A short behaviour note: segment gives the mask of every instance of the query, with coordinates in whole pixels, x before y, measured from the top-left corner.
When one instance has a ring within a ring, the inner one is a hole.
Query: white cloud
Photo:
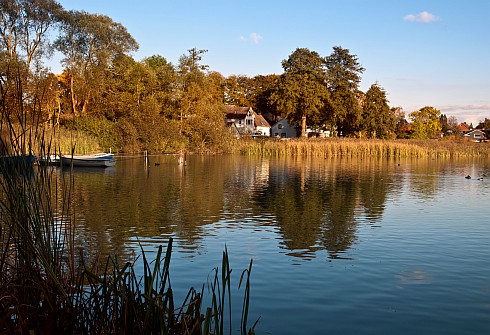
[[[428,23],[436,21],[440,18],[426,11],[423,11],[415,15],[411,14],[404,16],[404,20],[412,22],[417,22]]]
[[[490,112],[490,103],[480,103],[482,104],[477,104],[457,105],[448,105],[442,106],[439,108],[450,111],[455,110],[478,110]]]
[[[255,33],[251,33],[249,37],[252,42],[252,43],[257,44],[262,40],[262,36],[261,36],[258,34],[254,32]]]
[[[474,126],[481,122],[486,118],[490,118],[490,103],[483,103],[452,105],[439,106],[435,108],[440,109],[443,114],[453,115],[457,117],[458,121],[463,122],[473,123]]]

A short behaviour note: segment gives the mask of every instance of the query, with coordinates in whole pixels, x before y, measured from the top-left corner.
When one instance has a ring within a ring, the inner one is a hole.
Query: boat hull
[[[101,153],[103,154],[88,155],[66,156],[61,155],[61,164],[65,166],[82,167],[110,167],[114,166],[116,162],[114,158],[113,154],[109,154]]]

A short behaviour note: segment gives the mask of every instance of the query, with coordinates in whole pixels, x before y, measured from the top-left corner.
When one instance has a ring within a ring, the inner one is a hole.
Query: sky
[[[206,50],[202,63],[225,76],[236,75],[251,76],[283,73],[281,62],[298,48],[308,48],[324,57],[331,54],[335,45],[350,51],[364,68],[360,89],[365,92],[375,82],[385,90],[391,107],[402,107],[406,115],[425,106],[435,107],[448,116],[454,116],[461,122],[477,124],[490,116],[490,0],[242,0],[57,0],[66,9],[106,15],[125,26],[139,44],[139,50],[131,55],[138,61],[153,55],[161,55],[174,64],[191,49]],[[56,57],[51,60],[51,69],[58,72],[61,68]]]

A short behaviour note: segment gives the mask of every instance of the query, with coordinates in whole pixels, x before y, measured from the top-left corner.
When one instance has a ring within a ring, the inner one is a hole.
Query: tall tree
[[[11,60],[23,60],[29,70],[33,61],[38,60],[42,57],[50,54],[51,48],[49,40],[49,32],[57,23],[63,12],[62,7],[56,1],[50,0],[0,0],[0,35],[1,49],[5,51],[8,56]]]
[[[349,50],[339,46],[335,46],[331,55],[325,58],[328,80],[328,87],[331,93],[331,102],[329,107],[331,120],[336,123],[338,132],[345,136],[353,135],[355,131],[359,129],[362,110],[360,100],[361,94],[359,87],[361,76],[365,69],[359,64],[357,56],[350,54]]]
[[[220,87],[222,86],[224,80],[221,75],[213,72],[207,72],[208,66],[201,63],[203,55],[208,51],[193,49],[188,50],[188,54],[181,56],[177,68],[178,77],[177,94],[177,106],[179,113],[180,134],[184,137],[193,148],[198,151],[204,150],[206,146],[212,144],[216,145],[226,140],[227,131],[225,127],[224,120],[225,112],[223,104],[223,92]]]
[[[103,15],[92,14],[82,11],[68,11],[64,17],[60,35],[56,41],[56,47],[64,56],[63,63],[70,76],[70,85],[72,105],[72,109],[75,116],[86,115],[89,103],[99,91],[99,81],[103,78],[103,74],[115,57],[119,54],[137,50],[138,44],[128,32],[124,26]]]
[[[325,106],[329,97],[329,93],[325,84],[326,78],[324,69],[325,63],[318,53],[304,48],[298,48],[290,55],[288,59],[282,61],[282,65],[284,72],[279,78],[275,92],[271,96],[271,100],[290,122],[295,122],[301,125],[301,136],[307,136],[306,129],[308,123],[312,125],[318,125],[321,123]]]
[[[163,56],[156,55],[143,59],[143,63],[155,77],[154,86],[148,87],[151,93],[158,101],[160,105],[160,113],[170,117],[175,114],[175,94],[177,79],[177,74],[175,68],[172,63],[168,62]]]
[[[449,131],[452,135],[458,135],[461,133],[461,129],[460,129],[458,120],[457,119],[455,116],[449,116],[449,117],[447,120]],[[490,127],[490,124],[489,125]]]
[[[362,108],[362,123],[360,129],[361,129],[367,132],[367,136],[371,138],[389,138],[393,133],[394,127],[395,129],[396,118],[389,106],[385,91],[375,82],[368,90],[365,95]]]
[[[426,106],[417,111],[415,111],[409,114],[409,117],[412,122],[412,126],[413,130],[412,138],[421,139],[427,139],[434,138],[439,131],[441,130],[440,119],[441,112],[434,107]]]
[[[280,76],[275,74],[268,75],[258,75],[252,78],[253,83],[252,90],[250,98],[251,104],[258,113],[262,114],[267,117],[270,121],[277,122],[280,117],[280,113],[274,105],[271,100],[271,96],[275,88]]]

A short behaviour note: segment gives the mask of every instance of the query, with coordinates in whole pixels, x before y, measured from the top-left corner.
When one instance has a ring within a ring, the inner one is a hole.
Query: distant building
[[[471,131],[471,127],[465,122],[462,123],[458,125],[460,126],[458,126],[461,132],[461,133],[465,134]]]
[[[474,142],[482,142],[487,140],[486,134],[483,130],[475,129],[464,134],[463,137],[468,139]]]
[[[240,107],[232,105],[225,105],[226,113],[225,120],[226,124],[234,129],[238,136],[247,134],[254,136],[270,136],[270,131],[271,127],[262,115],[258,114],[250,107]]]
[[[297,138],[298,136],[297,127],[294,125],[289,124],[289,123],[287,119],[282,119],[272,126],[271,131],[271,136],[275,137],[286,138]]]

